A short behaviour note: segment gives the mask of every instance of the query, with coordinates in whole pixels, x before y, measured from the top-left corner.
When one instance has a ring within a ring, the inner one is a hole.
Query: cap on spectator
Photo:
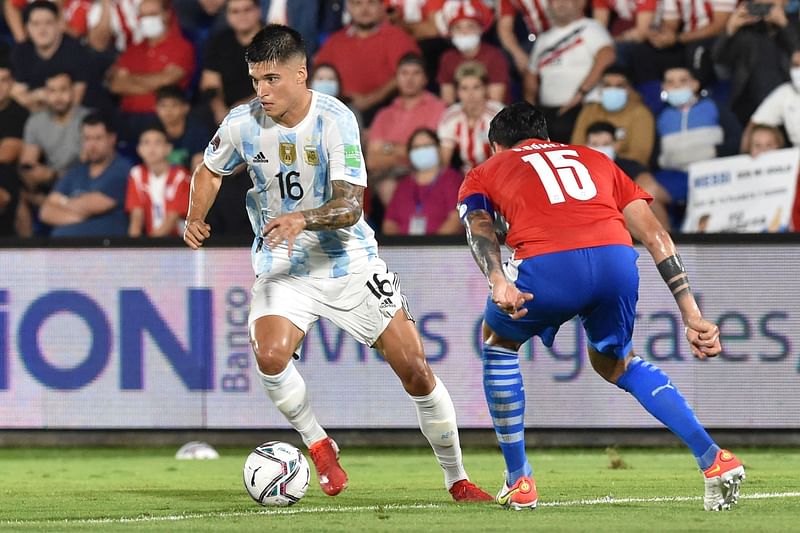
[[[480,24],[484,32],[488,30],[493,21],[493,11],[479,0],[462,0],[448,10],[448,6],[443,7],[447,23],[449,29],[456,21],[467,19],[474,20]]]

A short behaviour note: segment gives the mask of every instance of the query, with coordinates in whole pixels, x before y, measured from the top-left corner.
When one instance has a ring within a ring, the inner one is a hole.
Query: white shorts
[[[409,312],[406,299],[400,290],[398,274],[389,271],[384,261],[376,257],[369,263],[364,271],[335,278],[321,278],[299,277],[285,274],[274,276],[259,276],[253,285],[249,320],[250,325],[260,317],[271,315],[285,317],[305,333],[321,317],[326,318],[364,344],[370,347],[376,342],[398,310],[402,309],[408,318],[414,320]]]

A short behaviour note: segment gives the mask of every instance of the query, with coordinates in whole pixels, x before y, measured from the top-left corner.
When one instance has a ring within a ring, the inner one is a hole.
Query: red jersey
[[[638,186],[615,164],[603,154],[588,147],[530,139],[509,150],[497,154],[468,173],[459,191],[459,202],[474,194],[482,194],[490,200],[496,212],[503,215],[510,226],[506,241],[514,251],[514,259],[521,259],[554,252],[617,244],[632,246],[632,239],[625,225],[622,209],[635,199],[645,199],[649,203],[653,199]]]
[[[190,177],[188,171],[182,167],[172,165],[166,174],[161,176],[154,176],[144,164],[133,167],[129,175],[125,206],[126,211],[130,212],[134,209],[139,208],[143,210],[145,219],[145,235],[151,235],[154,228],[162,225],[168,212],[176,212],[182,219],[188,212],[188,208],[190,189]],[[178,235],[178,226],[173,230],[172,235]]]

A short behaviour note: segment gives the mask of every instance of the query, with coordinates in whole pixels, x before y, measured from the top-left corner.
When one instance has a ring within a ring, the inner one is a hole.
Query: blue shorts
[[[634,248],[622,245],[611,245],[546,254],[522,260],[518,265],[518,277],[515,284],[521,291],[533,293],[534,298],[525,305],[529,313],[514,321],[488,298],[484,315],[487,325],[502,338],[522,343],[537,334],[546,346],[552,346],[556,334],[560,326],[577,315],[581,318],[590,345],[599,352],[612,357],[623,358],[631,351],[638,293],[639,277],[636,261],[639,255]]]

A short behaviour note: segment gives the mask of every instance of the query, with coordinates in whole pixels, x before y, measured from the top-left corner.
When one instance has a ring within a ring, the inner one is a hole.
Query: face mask
[[[139,23],[139,27],[143,37],[146,38],[156,38],[160,36],[164,33],[165,27],[162,17],[157,15],[153,15],[151,16],[145,16],[140,18]]]
[[[338,81],[331,79],[317,79],[317,80],[312,81],[311,89],[330,96],[337,96],[339,92],[339,86]]]
[[[691,102],[694,98],[694,92],[689,88],[683,88],[666,91],[666,102],[673,107],[681,107]]]
[[[613,87],[602,88],[601,95],[601,103],[604,109],[609,112],[615,112],[624,108],[627,102],[627,91],[623,88]]]
[[[792,67],[790,70],[790,74],[793,85],[797,91],[800,91],[800,67]]]
[[[452,37],[452,44],[461,52],[465,52],[473,50],[479,47],[480,43],[480,35],[474,34],[457,34]]]
[[[423,171],[431,169],[438,165],[439,159],[438,148],[434,145],[413,148],[409,153],[409,159],[413,167],[418,170]]]
[[[613,145],[608,145],[604,146],[589,146],[593,149],[604,154],[613,161],[616,157],[615,149]]]

